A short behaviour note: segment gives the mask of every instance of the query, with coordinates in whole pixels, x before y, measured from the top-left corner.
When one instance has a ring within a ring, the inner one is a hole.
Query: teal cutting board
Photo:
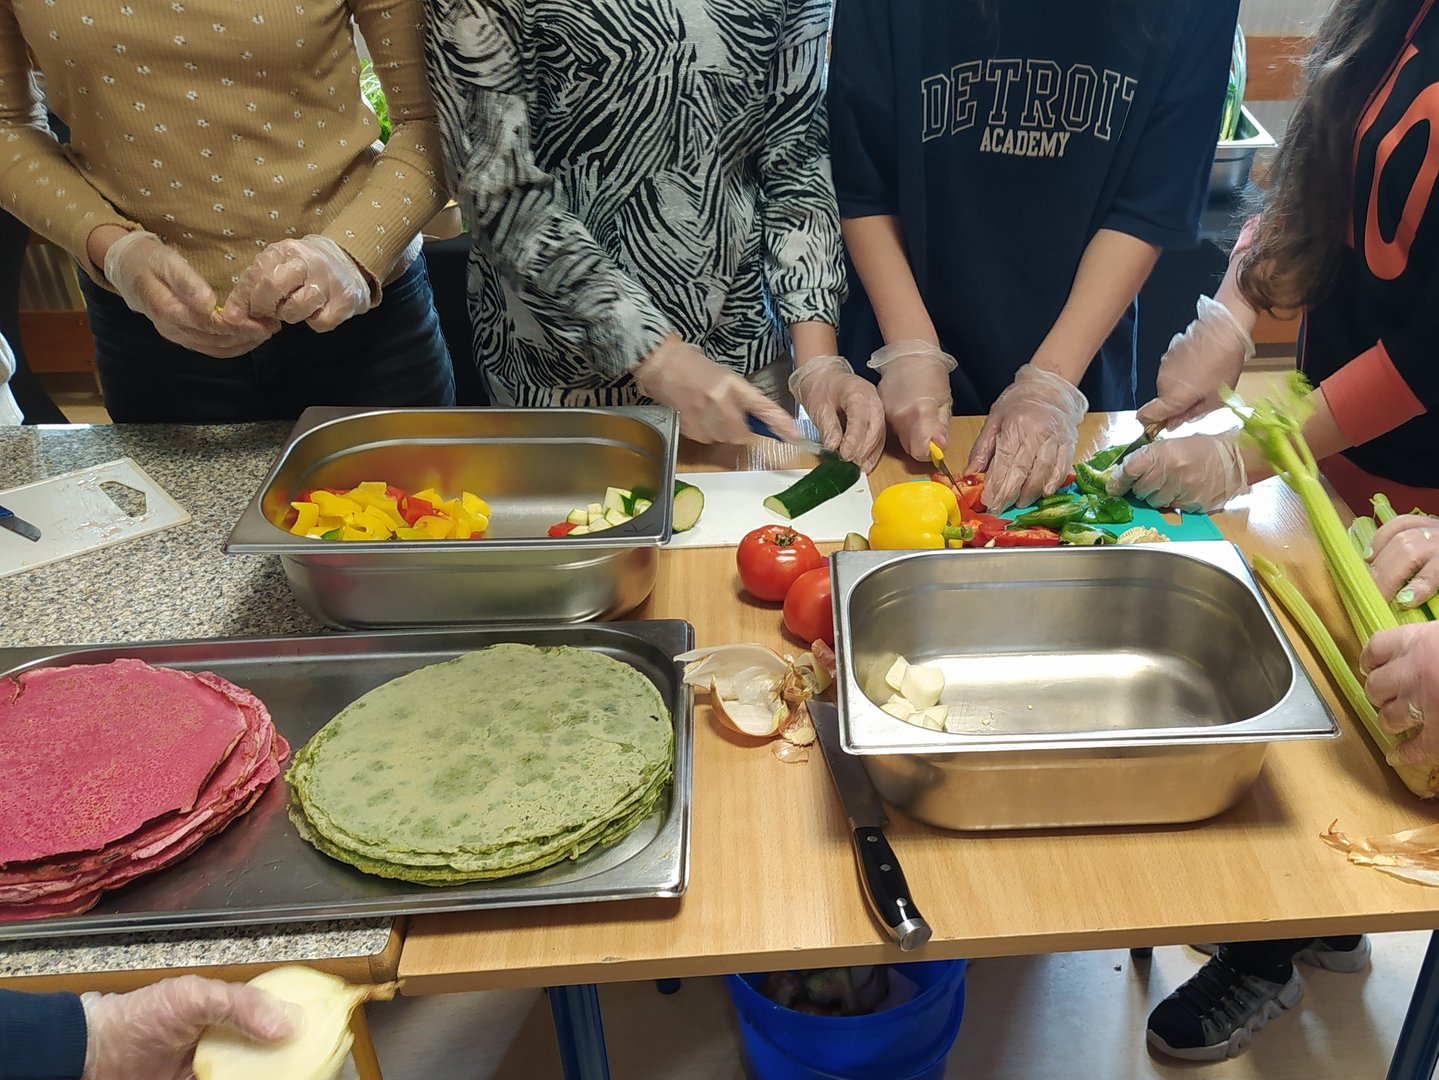
[[[1127,524],[1097,526],[1117,535],[1130,528],[1137,527],[1154,528],[1173,541],[1223,540],[1223,535],[1207,514],[1180,514],[1173,511],[1161,512],[1130,499],[1129,501],[1134,508],[1134,520]],[[1014,519],[1030,508],[1010,510],[1003,517]]]

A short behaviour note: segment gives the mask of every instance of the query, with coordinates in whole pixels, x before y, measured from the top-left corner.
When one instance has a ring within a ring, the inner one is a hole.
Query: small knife
[[[817,456],[830,457],[835,454],[816,441],[801,438],[792,440],[786,439],[775,433],[766,423],[750,414],[747,418],[747,424],[750,430],[760,436],[780,442]]]
[[[1112,466],[1117,466],[1135,451],[1152,443],[1162,429],[1162,423],[1152,423],[1146,426],[1139,437],[1123,449],[1115,460]]]
[[[0,505],[0,528],[5,528],[32,542],[38,542],[41,537],[41,531],[31,523],[14,515],[12,511]]]
[[[807,704],[817,737],[852,829],[852,841],[870,907],[903,952],[916,951],[931,939],[932,930],[913,903],[900,865],[883,831],[888,820],[882,804],[859,758],[845,752],[840,743],[838,713],[834,703],[810,698]]]

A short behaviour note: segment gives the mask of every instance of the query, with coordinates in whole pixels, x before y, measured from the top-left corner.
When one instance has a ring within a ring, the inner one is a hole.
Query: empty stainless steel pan
[[[643,406],[601,409],[440,409],[374,410],[311,408],[301,416],[270,472],[234,527],[224,549],[229,553],[279,555],[292,590],[312,616],[329,625],[349,629],[512,622],[575,622],[618,617],[641,603],[654,587],[659,547],[671,534],[672,499],[656,498],[651,508],[622,526],[578,538],[549,538],[545,531],[576,507],[599,501],[608,486],[673,492],[676,448],[676,415],[667,408]],[[450,496],[469,489],[489,503],[493,514],[484,540],[341,542],[294,537],[278,526],[298,490],[317,487],[341,487],[378,480],[412,491],[433,487]]]
[[[846,751],[862,755],[881,795],[912,816],[941,826],[964,829],[1197,821],[1229,808],[1257,778],[1270,742],[1336,736],[1337,724],[1275,620],[1237,548],[1229,543],[1206,541],[1145,546],[1033,550],[836,553],[833,568],[842,738]],[[893,691],[884,682],[889,666],[898,655],[943,669],[948,720],[942,733],[898,720],[879,709]]]

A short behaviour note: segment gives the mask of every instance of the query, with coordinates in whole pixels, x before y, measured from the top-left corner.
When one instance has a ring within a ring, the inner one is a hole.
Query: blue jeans
[[[454,404],[454,377],[423,259],[419,258],[384,290],[380,305],[326,333],[317,333],[304,324],[286,325],[250,353],[222,360],[188,350],[161,337],[147,317],[130,310],[122,299],[79,273],[96,347],[96,363],[106,407],[115,422],[221,423],[293,419],[308,406],[445,406]]]

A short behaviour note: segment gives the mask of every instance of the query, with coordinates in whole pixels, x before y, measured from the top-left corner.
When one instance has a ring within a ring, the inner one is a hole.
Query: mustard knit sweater
[[[98,225],[143,226],[180,251],[213,287],[220,302],[262,248],[281,239],[319,232],[340,244],[375,281],[384,281],[419,229],[446,203],[440,142],[423,67],[424,0],[0,0],[0,200],[11,213],[67,250],[98,280],[84,247]],[[379,125],[359,90],[352,15],[370,48],[395,128],[382,153],[378,143]],[[49,108],[70,126],[70,144],[62,149],[48,130],[29,56],[43,74]]]

